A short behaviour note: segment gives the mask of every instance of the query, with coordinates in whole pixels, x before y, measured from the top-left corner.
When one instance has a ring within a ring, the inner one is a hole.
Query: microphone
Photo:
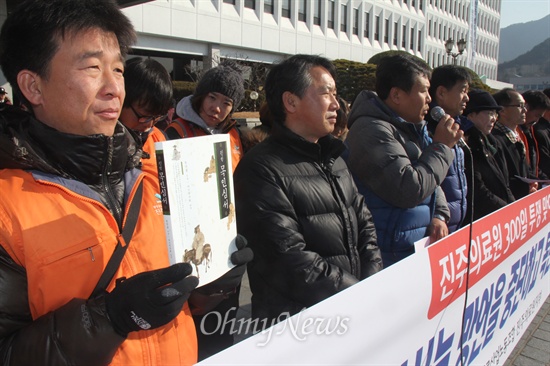
[[[436,106],[431,109],[430,114],[431,118],[435,120],[437,122],[439,122],[442,117],[446,114],[443,108],[439,106]]]
[[[442,117],[446,114],[443,108],[439,106],[436,106],[431,109],[430,114],[431,118],[435,120],[437,122],[439,122]],[[463,148],[467,146],[467,145],[464,140],[461,137],[460,140],[457,142],[459,146]]]

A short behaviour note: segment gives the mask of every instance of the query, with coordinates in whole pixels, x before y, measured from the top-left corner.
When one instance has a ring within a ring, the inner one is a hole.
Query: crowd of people
[[[377,66],[375,91],[362,90],[351,104],[337,95],[335,66],[325,57],[298,54],[272,66],[265,82],[266,103],[260,110],[261,127],[242,131],[232,117],[244,97],[243,73],[237,64],[226,60],[204,74],[191,95],[175,102],[170,74],[154,59],[127,56],[136,40],[135,29],[113,0],[25,0],[6,19],[0,34],[0,65],[19,103],[13,106],[0,87],[0,359],[3,365],[138,364],[192,364],[233,345],[233,335],[214,323],[219,318],[206,316],[214,311],[234,320],[242,277],[247,269],[252,293],[252,316],[272,325],[349,287],[414,253],[414,242],[428,236],[433,242],[541,188],[550,175],[550,90],[519,92],[509,88],[493,93],[470,88],[471,79],[467,69],[449,64],[432,70],[421,60],[407,53],[384,57]],[[228,133],[232,158],[237,220],[237,250],[227,259],[236,266],[214,282],[198,288],[189,263],[169,264],[162,212],[158,207],[159,184],[154,142]]]

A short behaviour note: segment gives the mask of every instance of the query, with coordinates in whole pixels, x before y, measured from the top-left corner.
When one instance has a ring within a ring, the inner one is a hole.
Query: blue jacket
[[[450,212],[450,221],[447,223],[450,234],[461,227],[466,215],[467,207],[467,179],[465,171],[465,162],[464,164],[465,155],[462,147],[457,144],[453,148],[454,158],[445,178],[441,185],[447,201]],[[428,128],[431,133],[435,132],[435,127],[439,121],[433,121],[429,112],[425,119],[428,123]],[[463,123],[466,119],[459,116],[454,118],[456,122],[461,125],[461,129],[465,130]],[[468,126],[472,126],[470,121]]]
[[[412,124],[402,119],[371,91],[362,91],[355,100],[348,121],[350,130],[346,140],[349,150],[346,160],[360,192],[364,195],[368,207],[372,214],[377,232],[378,243],[384,262],[384,266],[388,266],[413,253],[414,243],[427,235],[427,230],[435,213],[449,219],[449,211],[443,192],[439,186],[445,177],[454,156],[450,148],[440,143],[432,143],[428,136],[425,124]]]

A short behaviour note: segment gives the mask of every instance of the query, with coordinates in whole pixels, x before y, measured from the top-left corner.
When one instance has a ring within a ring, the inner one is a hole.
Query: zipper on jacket
[[[94,256],[92,247],[88,247],[90,248],[87,248],[90,253],[91,257],[91,261],[94,262],[95,262],[95,256]]]
[[[122,225],[122,210],[121,205],[116,198],[109,181],[109,177],[111,173],[112,163],[114,150],[113,141],[115,139],[111,136],[107,138],[107,158],[104,167],[102,177],[102,185],[104,190],[106,194],[105,196],[108,207],[111,211],[116,221],[119,228],[120,229]]]
[[[361,278],[357,247],[353,242],[354,237],[352,228],[351,227],[351,221],[345,202],[345,196],[340,187],[337,181],[339,177],[332,172],[332,168],[335,160],[332,158],[327,162],[321,162],[320,167],[327,179],[333,193],[334,197],[338,204],[343,219],[344,231],[344,244],[347,250],[350,262],[351,272],[357,279]]]

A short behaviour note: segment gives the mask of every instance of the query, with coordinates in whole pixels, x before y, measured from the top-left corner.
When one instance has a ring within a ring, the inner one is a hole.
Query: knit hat
[[[466,115],[473,112],[479,112],[485,110],[493,110],[500,111],[504,107],[499,106],[495,100],[489,92],[483,90],[475,89],[468,93],[469,100],[467,104],[463,114]]]
[[[211,92],[217,92],[233,100],[233,110],[235,110],[240,104],[244,96],[244,83],[242,75],[242,72],[237,65],[233,62],[226,60],[219,65],[207,71],[202,77],[196,87],[194,95],[205,95]]]

